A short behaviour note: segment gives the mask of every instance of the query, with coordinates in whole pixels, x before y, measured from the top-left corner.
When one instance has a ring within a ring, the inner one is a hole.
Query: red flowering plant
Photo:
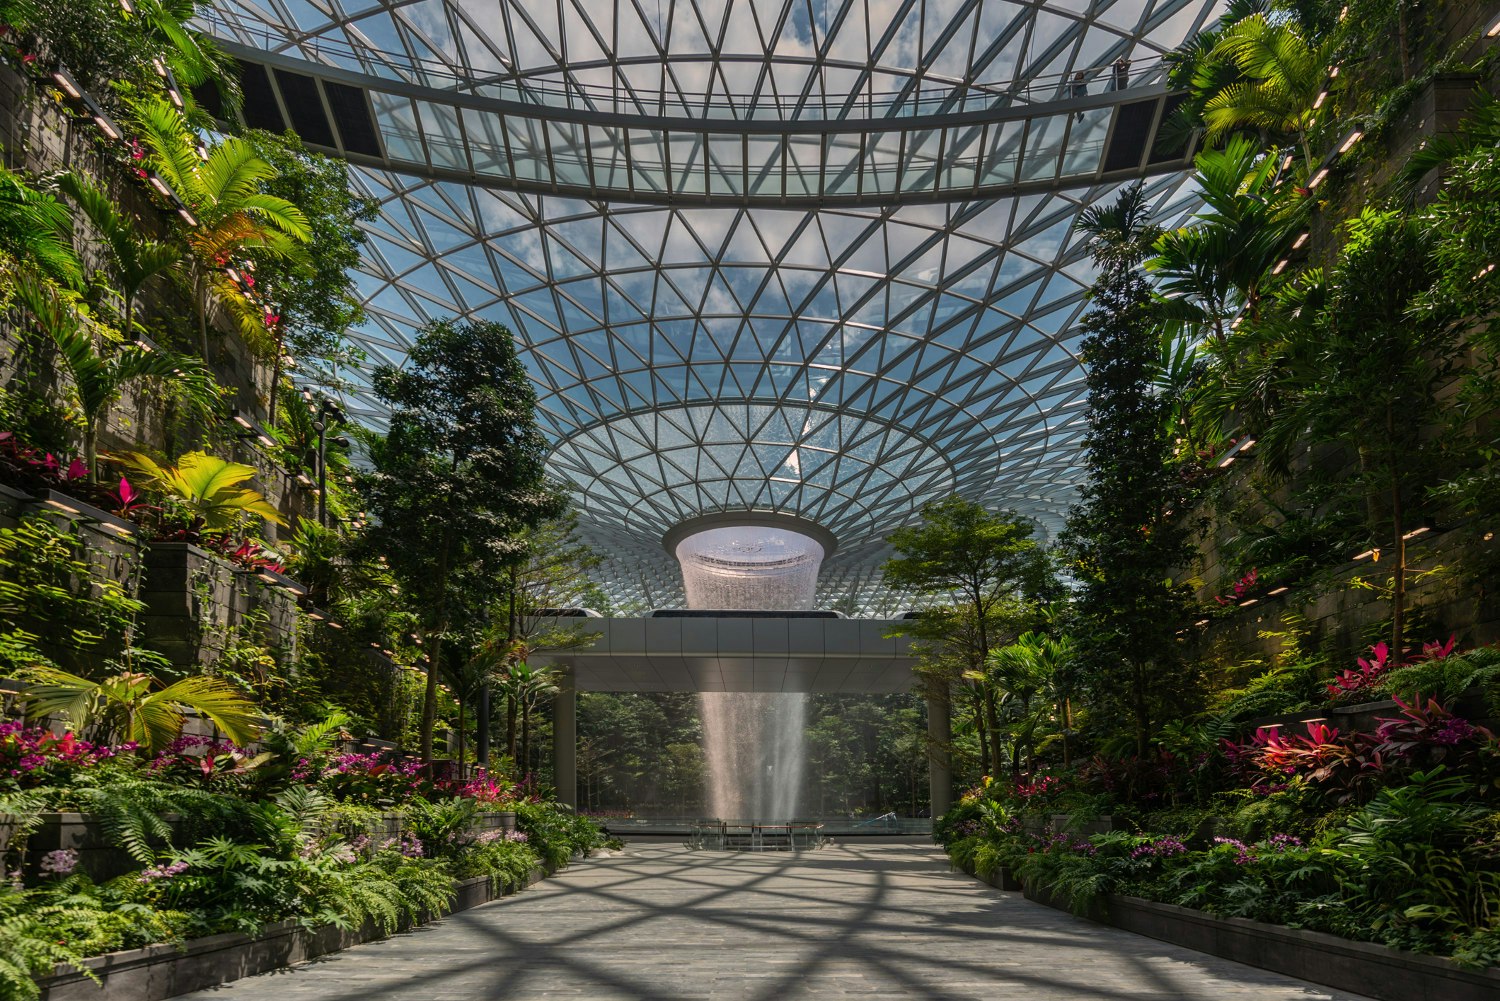
[[[0,432],[0,482],[28,491],[51,489],[59,490],[123,518],[140,523],[151,513],[158,509],[146,503],[144,495],[122,475],[113,487],[89,482],[87,463],[80,456],[65,458],[25,444],[11,432]]]
[[[474,778],[465,783],[453,783],[453,791],[455,795],[473,800],[483,809],[502,811],[513,809],[516,803],[525,799],[524,793],[519,786],[502,775],[492,775],[481,767]]]
[[[1369,659],[1362,657],[1355,659],[1359,670],[1345,670],[1335,677],[1325,688],[1330,701],[1336,703],[1356,702],[1371,696],[1391,667],[1389,644],[1383,641],[1372,646]]]
[[[316,784],[338,800],[376,806],[391,806],[416,796],[421,796],[433,791],[432,783],[424,776],[421,762],[416,760],[399,761],[384,752],[366,753],[353,753],[335,756],[322,768]]]
[[[29,727],[18,721],[0,724],[0,790],[14,790],[63,785],[77,772],[90,769],[122,752],[127,753],[135,750],[136,745],[132,742],[114,746],[95,744],[78,738],[71,732],[58,735],[39,727]]]
[[[254,572],[264,570],[284,575],[286,569],[279,556],[270,552],[260,543],[254,540],[237,538],[228,533],[215,533],[202,536],[197,544],[246,570]]]
[[[1427,771],[1439,765],[1477,778],[1479,795],[1500,795],[1500,742],[1492,731],[1453,714],[1435,699],[1422,700],[1419,695],[1411,704],[1395,699],[1402,712],[1400,717],[1380,719],[1375,736],[1379,743],[1378,751],[1388,760],[1400,763],[1403,768]]]
[[[1237,605],[1241,601],[1245,599],[1258,583],[1258,568],[1253,568],[1232,585],[1230,592],[1226,595],[1214,595],[1214,601],[1221,606]]]
[[[12,432],[0,432],[0,480],[11,486],[29,490],[50,488],[71,489],[85,485],[89,470],[81,457],[64,458],[45,450],[27,445]]]
[[[210,784],[243,779],[254,769],[273,757],[268,753],[256,754],[225,740],[216,740],[205,736],[185,735],[163,748],[149,763],[150,772],[159,777],[170,778],[186,784]]]

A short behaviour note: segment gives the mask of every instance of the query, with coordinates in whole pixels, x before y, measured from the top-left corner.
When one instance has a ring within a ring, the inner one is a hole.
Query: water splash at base
[[[705,750],[709,806],[717,818],[771,821],[788,820],[799,816],[803,775],[806,763],[806,732],[807,698],[806,694],[699,693]]]

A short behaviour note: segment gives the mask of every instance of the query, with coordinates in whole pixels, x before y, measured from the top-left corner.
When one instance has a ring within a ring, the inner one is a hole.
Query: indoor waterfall
[[[806,762],[806,695],[802,693],[704,692],[699,694],[710,810],[717,818],[741,820],[788,820],[798,816]],[[817,541],[787,529],[756,527],[712,528],[689,537],[677,546],[689,609],[795,610],[811,608],[824,549]]]

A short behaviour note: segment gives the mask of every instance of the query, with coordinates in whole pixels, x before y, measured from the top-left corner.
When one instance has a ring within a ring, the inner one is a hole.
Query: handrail
[[[251,40],[267,52],[288,54],[346,69],[357,63],[360,72],[439,90],[455,91],[539,106],[620,114],[681,115],[707,119],[838,120],[909,118],[977,112],[1020,103],[1060,100],[1163,82],[1168,68],[1165,55],[1157,54],[1128,61],[1123,75],[1117,76],[1115,63],[1075,68],[1072,72],[1035,75],[1007,81],[940,84],[939,92],[913,94],[908,90],[789,97],[777,94],[694,94],[688,99],[662,89],[652,101],[630,88],[574,82],[561,86],[514,74],[457,73],[449,63],[316,36],[293,37],[210,8],[199,12],[194,23],[213,36],[243,44]],[[705,53],[703,59],[764,62],[759,57],[711,56]],[[926,78],[915,85],[928,91],[933,82]]]

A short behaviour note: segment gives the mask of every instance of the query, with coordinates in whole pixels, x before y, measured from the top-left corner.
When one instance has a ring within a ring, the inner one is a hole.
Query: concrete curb
[[[1236,918],[1218,918],[1201,911],[1129,896],[1111,895],[1088,917],[1114,927],[1208,954],[1383,1001],[1493,1001],[1500,996],[1500,968],[1470,971],[1447,959],[1392,949],[1378,944],[1354,941],[1327,934]],[[973,874],[979,880],[1000,890],[1013,891],[1021,886],[1012,874],[1003,870],[989,877]],[[1058,909],[1069,910],[1060,899],[1042,887],[1026,889],[1026,898]]]
[[[158,1001],[306,961],[386,936],[371,924],[356,930],[343,930],[328,925],[310,931],[291,920],[267,926],[258,934],[229,933],[191,940],[181,945],[160,944],[93,957],[84,964],[102,980],[100,986],[75,969],[41,979],[42,1001]],[[504,885],[496,893],[488,876],[456,881],[451,914],[518,892],[551,874],[536,867],[520,886]],[[431,917],[413,924],[403,923],[398,932],[426,923]]]

